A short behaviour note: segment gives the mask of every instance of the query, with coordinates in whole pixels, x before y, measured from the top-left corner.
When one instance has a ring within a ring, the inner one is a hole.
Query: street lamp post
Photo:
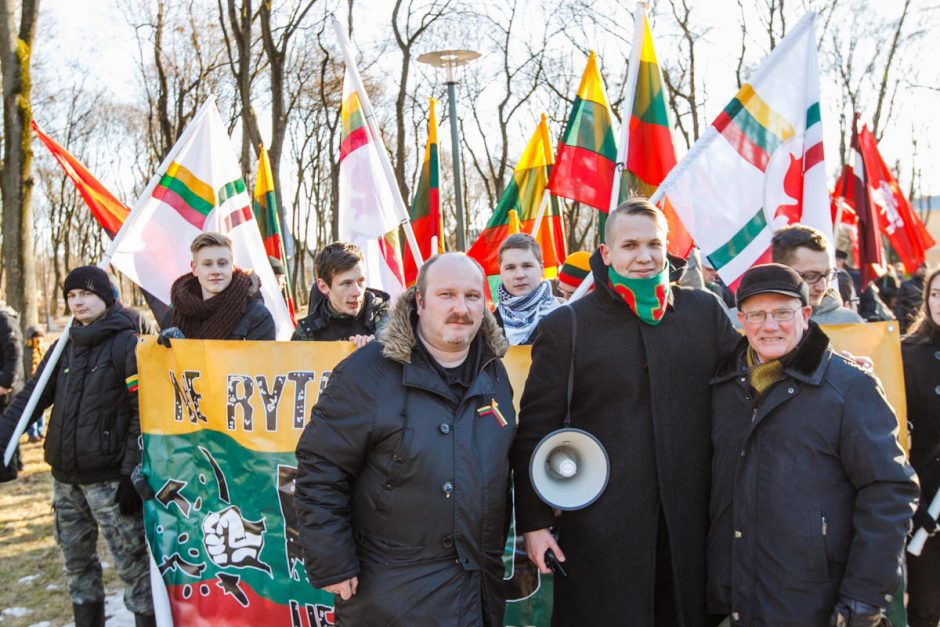
[[[454,184],[457,225],[457,246],[460,251],[466,251],[465,223],[460,168],[459,129],[458,131],[455,89],[457,82],[455,69],[467,64],[480,57],[480,53],[472,50],[443,50],[426,53],[418,57],[417,61],[437,67],[446,69],[445,82],[448,88],[449,109],[452,145],[452,156],[454,175]]]

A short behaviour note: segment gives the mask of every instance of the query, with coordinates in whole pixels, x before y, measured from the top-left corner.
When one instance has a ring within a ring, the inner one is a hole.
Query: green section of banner
[[[168,587],[219,579],[219,574],[238,574],[242,586],[278,605],[317,603],[332,605],[333,597],[308,585],[297,538],[296,517],[293,502],[293,480],[296,473],[296,459],[292,453],[261,453],[245,449],[225,434],[209,430],[202,430],[186,435],[164,436],[145,434],[143,470],[156,494],[146,505],[146,529],[155,560]]]

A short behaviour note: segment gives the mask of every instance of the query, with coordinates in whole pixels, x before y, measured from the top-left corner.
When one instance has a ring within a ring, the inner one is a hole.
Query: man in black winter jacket
[[[64,558],[76,627],[104,626],[104,591],[102,583],[102,567],[96,552],[96,541],[100,527],[112,553],[115,568],[125,585],[124,603],[135,615],[137,625],[155,625],[149,578],[149,559],[144,539],[142,505],[129,476],[140,461],[136,350],[137,336],[132,318],[115,298],[106,272],[92,265],[72,269],[63,284],[63,293],[76,322],[67,330],[69,340],[29,420],[34,422],[51,404],[53,408],[45,443],[45,459],[52,471],[56,534]],[[4,450],[51,355],[51,348],[34,375],[0,419],[0,450]]]
[[[709,612],[730,615],[732,625],[876,627],[898,586],[905,538],[918,494],[916,478],[898,442],[897,420],[876,378],[833,352],[827,337],[811,319],[807,285],[795,271],[778,263],[753,267],[743,274],[737,292],[738,314],[746,334],[735,353],[719,366],[713,382],[711,439],[713,447],[707,597]]]
[[[911,278],[902,282],[897,292],[895,313],[901,327],[900,332],[905,335],[908,328],[913,322],[920,311],[923,303],[924,283],[927,272],[927,264],[923,262],[915,271]]]
[[[504,603],[499,591],[503,576],[502,554],[508,522],[509,470],[508,453],[516,428],[511,387],[501,360],[508,344],[485,305],[485,276],[478,264],[462,254],[451,253],[430,258],[420,269],[416,284],[401,297],[390,321],[376,341],[356,351],[335,369],[297,446],[298,469],[295,497],[306,570],[310,583],[336,595],[336,624],[363,627],[401,625],[502,626]]]
[[[363,254],[359,248],[353,244],[336,242],[324,247],[315,258],[316,282],[311,290],[308,315],[299,321],[291,341],[353,341],[359,348],[373,340],[388,318],[389,295],[379,290],[365,287],[365,267]]]

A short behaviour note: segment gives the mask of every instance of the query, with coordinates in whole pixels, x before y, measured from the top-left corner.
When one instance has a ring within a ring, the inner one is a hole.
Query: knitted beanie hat
[[[578,251],[573,253],[568,254],[565,262],[559,271],[558,278],[560,282],[575,288],[577,288],[590,271],[590,253],[586,251]]]
[[[67,300],[69,291],[79,289],[89,291],[99,296],[109,308],[116,302],[115,293],[107,273],[97,266],[82,266],[73,269],[67,276],[63,284],[63,296]]]

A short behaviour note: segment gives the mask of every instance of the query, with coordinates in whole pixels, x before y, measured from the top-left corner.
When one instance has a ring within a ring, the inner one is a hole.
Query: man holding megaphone
[[[512,454],[518,529],[524,532],[530,559],[547,574],[546,555],[550,548],[569,574],[554,581],[553,625],[651,626],[656,625],[705,626],[705,548],[708,523],[710,390],[708,384],[720,360],[734,350],[739,338],[718,300],[709,292],[670,285],[666,253],[667,223],[659,208],[638,197],[612,211],[606,223],[605,242],[590,260],[596,290],[583,298],[546,316],[535,332],[531,367],[521,402],[520,424]],[[588,437],[551,433],[566,426],[586,433]],[[604,480],[588,481],[600,472]],[[566,510],[556,519],[555,509]]]

